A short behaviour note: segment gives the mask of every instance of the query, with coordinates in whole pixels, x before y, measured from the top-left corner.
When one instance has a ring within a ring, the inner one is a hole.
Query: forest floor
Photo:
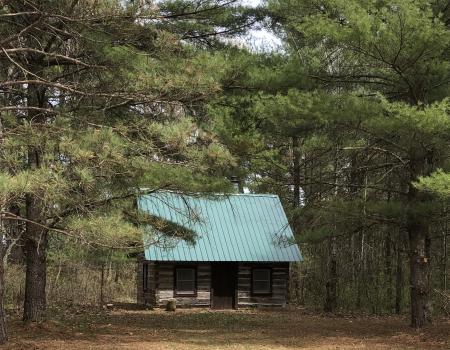
[[[53,320],[35,326],[25,326],[17,319],[9,320],[10,342],[3,348],[8,350],[27,349],[68,349],[72,350],[91,349],[151,349],[158,350],[233,349],[237,350],[276,349],[386,349],[450,349],[450,320],[444,319],[437,321],[431,326],[419,331],[411,330],[405,317],[354,317],[315,315],[301,310],[258,310],[216,311],[192,309],[179,310],[171,313],[160,310],[150,311],[119,308],[108,311],[99,311],[78,308],[69,311],[53,310]]]

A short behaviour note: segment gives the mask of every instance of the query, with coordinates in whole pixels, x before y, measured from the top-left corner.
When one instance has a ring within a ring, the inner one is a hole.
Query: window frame
[[[197,295],[197,285],[198,281],[197,266],[195,265],[176,265],[174,269],[174,296],[185,297],[196,297]],[[193,292],[179,292],[177,286],[177,270],[179,270],[180,269],[190,269],[194,270],[194,288]]]
[[[273,269],[270,267],[265,267],[253,266],[251,272],[251,292],[252,296],[272,296],[273,286]],[[269,271],[269,291],[259,292],[254,289],[255,284],[254,275],[254,271],[257,270],[265,270]]]

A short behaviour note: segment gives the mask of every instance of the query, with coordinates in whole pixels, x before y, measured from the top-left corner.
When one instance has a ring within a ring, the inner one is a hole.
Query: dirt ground
[[[96,312],[91,309],[60,312],[53,316],[54,320],[39,325],[25,326],[17,319],[10,320],[10,342],[2,348],[10,350],[25,349],[153,349],[157,350],[232,349],[240,350],[275,349],[450,349],[450,320],[444,319],[421,331],[416,331],[410,328],[406,318],[392,317],[332,317],[309,314],[300,310],[253,310],[239,311],[179,310],[175,312],[134,310],[120,308],[109,311]]]

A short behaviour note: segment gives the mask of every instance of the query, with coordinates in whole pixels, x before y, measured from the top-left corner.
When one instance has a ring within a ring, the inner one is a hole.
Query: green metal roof
[[[211,197],[188,196],[168,191],[162,191],[149,195],[141,196],[138,201],[138,208],[154,216],[170,221],[195,232],[197,237],[194,245],[179,238],[168,238],[153,229],[153,233],[161,238],[160,244],[145,245],[145,259],[153,261],[213,261],[234,262],[238,261],[251,262],[292,262],[301,261],[302,257],[298,247],[294,242],[293,234],[278,196],[257,194],[216,195]]]

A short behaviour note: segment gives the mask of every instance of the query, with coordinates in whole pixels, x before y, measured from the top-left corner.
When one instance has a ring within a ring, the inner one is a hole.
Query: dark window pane
[[[178,281],[177,291],[180,292],[194,292],[195,286],[194,281]]]
[[[271,270],[269,269],[253,269],[252,273],[253,273],[252,277],[253,281],[253,293],[270,293],[271,291]]]
[[[266,269],[256,269],[254,270],[253,271],[253,279],[256,280],[266,280],[266,281],[270,280],[270,270]]]
[[[270,282],[268,281],[254,281],[253,286],[253,288],[254,292],[259,293],[269,293],[270,291]]]
[[[177,279],[180,280],[194,280],[195,278],[195,270],[193,269],[181,268],[183,269],[177,269]]]
[[[191,268],[178,268],[176,271],[176,292],[179,294],[191,294],[195,293],[195,269]]]

